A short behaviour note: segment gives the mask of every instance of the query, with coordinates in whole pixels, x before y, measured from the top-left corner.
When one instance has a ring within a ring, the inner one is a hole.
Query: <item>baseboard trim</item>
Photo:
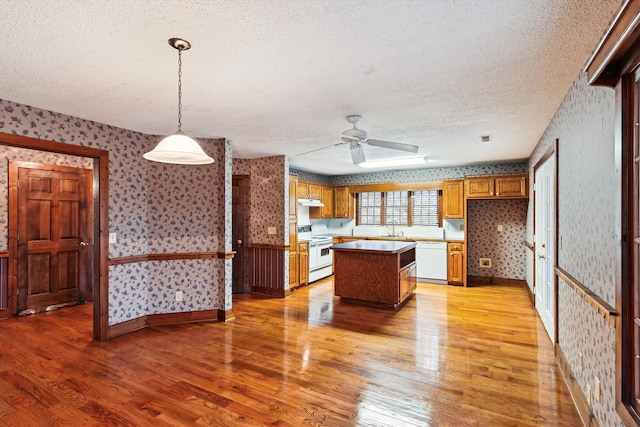
[[[147,327],[147,316],[143,316],[138,318],[116,324],[109,326],[107,332],[107,339],[115,338],[115,337],[127,334]]]
[[[228,310],[218,310],[217,313],[217,318],[218,322],[225,322],[234,318],[236,316],[235,315],[232,309]]]
[[[467,283],[488,284],[504,285],[523,286],[528,287],[525,280],[517,279],[503,278],[487,276],[473,276],[469,275],[467,279]]]
[[[144,316],[134,319],[109,326],[107,332],[107,339],[110,339],[153,326],[160,326],[199,322],[223,322],[234,317],[233,310],[203,310],[201,311],[155,314]]]
[[[555,357],[573,400],[577,410],[582,420],[585,427],[601,427],[591,412],[589,404],[572,372],[569,364],[559,344],[555,344]]]
[[[218,310],[201,310],[203,311],[167,313],[147,315],[147,320],[148,326],[153,326],[168,325],[188,323],[197,322],[218,321]]]
[[[267,295],[274,297],[278,297],[283,298],[288,296],[291,294],[291,290],[289,289],[284,290],[282,289],[267,288],[265,287],[251,286],[251,293],[257,293]]]

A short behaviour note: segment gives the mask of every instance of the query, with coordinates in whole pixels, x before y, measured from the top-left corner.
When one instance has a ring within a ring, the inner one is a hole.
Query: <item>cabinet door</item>
[[[301,181],[298,181],[297,190],[297,197],[300,198],[309,198],[309,183]]]
[[[321,191],[321,200],[324,205],[321,209],[322,209],[322,218],[333,218],[333,200],[334,196],[333,192],[333,188],[328,186],[322,186]]]
[[[528,181],[528,175],[520,175],[522,176],[517,176],[495,177],[495,193],[496,197],[516,197],[521,198],[528,197],[527,185]]]
[[[464,219],[464,208],[463,194],[464,188],[463,181],[445,181],[443,184],[443,215],[444,219]]]
[[[479,177],[477,178],[469,178],[465,179],[465,196],[468,198],[489,198],[494,196],[494,177]]]
[[[298,195],[297,197],[298,182],[296,177],[290,177],[289,188],[289,215],[291,219],[297,217],[297,211],[298,205],[297,201]]]
[[[447,280],[449,283],[462,284],[464,283],[464,256],[463,245],[458,243],[454,244],[449,243],[448,246],[447,273]]]
[[[296,251],[291,250],[289,253],[289,289],[295,289],[298,285],[298,256]]]
[[[298,284],[301,286],[308,283],[308,279],[309,267],[308,263],[309,259],[308,248],[308,242],[304,242],[298,244],[298,255],[299,259],[298,266],[299,267]]]
[[[411,294],[417,286],[416,269],[415,263],[413,265],[404,269],[400,271],[399,276],[399,298],[398,302],[400,303],[407,299]]]
[[[322,185],[318,184],[314,184],[310,183],[308,185],[308,198],[312,199],[321,200]]]
[[[347,187],[334,187],[334,218],[354,218],[353,205],[353,196],[349,192]]]

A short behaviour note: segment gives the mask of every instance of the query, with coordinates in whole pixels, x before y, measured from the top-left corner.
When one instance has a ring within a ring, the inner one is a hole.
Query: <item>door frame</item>
[[[93,234],[94,238],[93,255],[93,274],[91,286],[93,297],[93,339],[102,341],[108,339],[108,246],[109,212],[108,206],[109,196],[109,151],[59,142],[50,141],[10,134],[0,133],[0,145],[4,145],[34,150],[91,158],[93,159]],[[18,262],[17,231],[17,218],[9,215],[9,221],[8,304],[10,313],[15,313],[17,309],[17,280]],[[16,187],[11,187],[9,191],[9,207],[17,203],[18,192]]]
[[[558,234],[558,181],[559,169],[558,171],[559,160],[558,151],[559,139],[556,138],[552,144],[536,163],[533,169],[534,192],[533,193],[533,232],[534,240],[533,263],[533,299],[535,308],[536,296],[536,280],[537,274],[535,265],[537,255],[535,250],[536,246],[536,196],[535,192],[536,186],[536,172],[551,156],[555,154],[554,175],[554,189],[553,193],[555,210],[554,215],[554,243],[553,247],[555,264],[557,264],[558,250],[559,243]],[[555,269],[556,265],[552,265],[553,273],[554,305],[553,317],[554,325],[554,338],[553,342],[554,346],[558,343],[558,335],[559,331],[558,324],[558,278]]]

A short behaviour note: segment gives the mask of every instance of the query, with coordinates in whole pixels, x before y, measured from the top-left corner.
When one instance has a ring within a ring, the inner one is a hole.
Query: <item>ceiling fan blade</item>
[[[346,144],[346,142],[339,142],[341,143],[337,143],[330,145],[318,148],[308,151],[301,153],[295,155],[295,157],[301,156],[315,152],[329,148],[337,146]]]
[[[419,147],[415,145],[394,142],[371,139],[367,139],[366,143],[372,146],[378,146],[380,147],[416,153],[418,152]]]
[[[350,149],[353,162],[356,165],[365,162],[365,157],[363,149],[361,145],[357,143],[353,144],[351,144]]]

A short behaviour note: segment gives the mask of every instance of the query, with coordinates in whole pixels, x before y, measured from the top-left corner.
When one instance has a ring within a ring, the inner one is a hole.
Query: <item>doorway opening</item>
[[[109,155],[108,151],[76,145],[42,140],[10,134],[0,133],[0,145],[10,146],[39,151],[56,153],[89,158],[93,159],[92,177],[89,184],[93,188],[91,218],[90,222],[93,239],[90,245],[86,245],[85,249],[91,252],[91,274],[87,279],[89,284],[84,289],[85,297],[93,299],[93,340],[106,340],[108,336],[108,232],[109,226],[108,197]],[[18,262],[19,254],[18,235],[10,235],[8,245],[8,272],[7,301],[6,308],[0,310],[0,317],[15,315],[18,311],[18,275],[19,267]],[[62,264],[66,266],[66,271],[73,270],[75,255],[69,254]],[[17,204],[18,188],[10,188],[10,204]],[[17,218],[13,217],[9,219],[10,224],[17,223]],[[46,263],[41,256],[39,265],[43,267]]]
[[[232,175],[232,250],[236,252],[233,259],[232,288],[232,293],[245,293],[250,292],[251,287],[250,278],[250,261],[248,244],[249,240],[249,219],[250,215],[249,192],[249,175]]]

